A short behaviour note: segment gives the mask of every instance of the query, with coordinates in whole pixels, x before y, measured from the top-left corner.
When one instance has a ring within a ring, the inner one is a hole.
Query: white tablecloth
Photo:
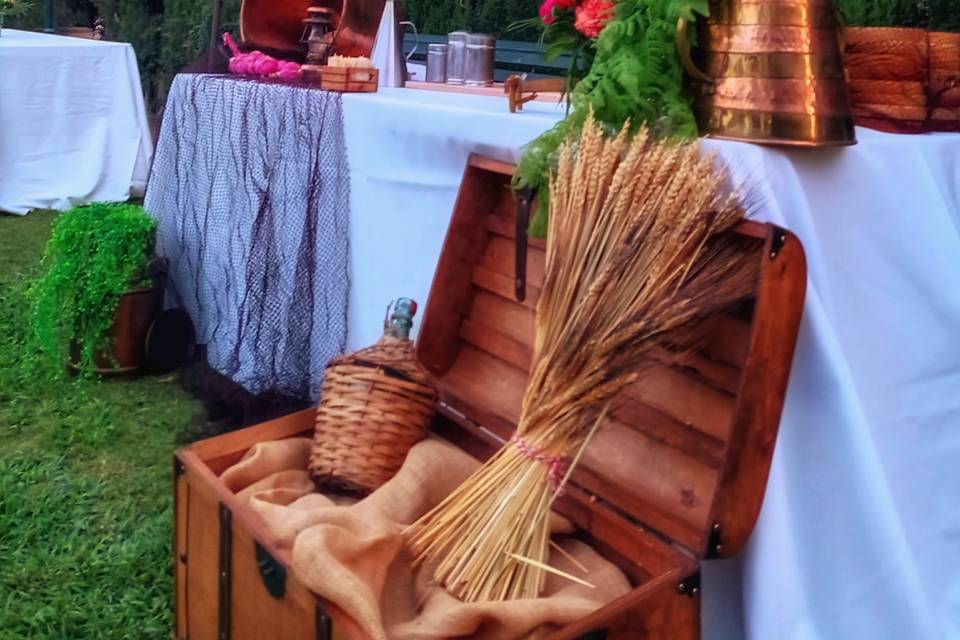
[[[143,193],[153,149],[134,52],[130,45],[4,29],[0,41],[0,211],[24,214],[35,208],[66,209],[76,205],[96,201],[121,201]]]
[[[554,124],[564,111],[552,103],[528,103],[523,113],[510,117],[504,99],[428,91],[381,88],[376,94],[344,94],[343,104],[346,142],[351,175],[351,209],[350,232],[351,286],[348,315],[348,351],[374,343],[382,333],[382,318],[387,302],[400,296],[412,296],[424,305],[468,155],[475,152],[506,161],[516,161],[518,148]]]
[[[704,577],[704,639],[711,640],[940,640],[960,637],[960,135],[892,136],[858,128],[859,146],[836,150],[787,151],[728,142],[707,142],[729,160],[739,176],[750,176],[764,200],[759,217],[792,229],[803,240],[809,264],[809,283],[805,314],[766,499],[755,534],[741,558],[708,564]],[[541,102],[526,106],[525,114],[509,115],[502,99],[403,90],[381,90],[378,94],[344,96],[346,138],[352,178],[351,267],[348,350],[376,341],[387,301],[403,294],[425,302],[467,155],[471,150],[506,160],[515,160],[519,147],[562,116],[562,110]]]

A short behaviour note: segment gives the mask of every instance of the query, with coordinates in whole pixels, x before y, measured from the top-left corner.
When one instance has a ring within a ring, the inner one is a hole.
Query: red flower
[[[567,9],[575,7],[577,0],[544,0],[539,10],[540,19],[547,25],[553,24],[555,20],[554,9]]]
[[[610,0],[586,0],[576,9],[575,28],[586,36],[594,39],[598,37],[605,26],[614,16],[614,3]]]

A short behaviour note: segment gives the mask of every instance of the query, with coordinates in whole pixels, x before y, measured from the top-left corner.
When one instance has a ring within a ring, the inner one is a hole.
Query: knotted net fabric
[[[157,253],[170,259],[168,304],[186,308],[196,326],[198,343],[206,345],[209,365],[255,394],[275,392],[315,401],[327,362],[345,349],[348,282],[349,178],[340,94],[309,88],[210,75],[183,74],[176,77],[171,88],[145,202],[146,209],[158,220]]]
[[[549,574],[542,597],[501,602],[463,603],[431,582],[432,567],[413,568],[402,538],[402,530],[441,501],[480,465],[476,460],[446,441],[431,437],[413,446],[398,474],[361,501],[319,494],[306,471],[313,443],[308,437],[254,444],[242,460],[222,473],[222,482],[258,515],[281,548],[292,549],[292,568],[298,579],[308,588],[339,607],[372,640],[441,640],[449,638],[471,638],[478,640],[538,639],[586,616],[629,592],[631,586],[622,571],[587,545],[568,535],[574,533],[571,523],[555,515],[550,527],[566,555],[552,551],[549,562],[560,570],[589,581],[594,589]]]

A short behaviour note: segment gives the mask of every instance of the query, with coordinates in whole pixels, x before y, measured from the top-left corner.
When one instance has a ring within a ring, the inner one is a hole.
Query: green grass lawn
[[[23,218],[0,215],[0,640],[97,638],[168,639],[172,627],[171,526],[171,456],[182,435],[203,426],[203,407],[182,389],[173,377],[149,377],[133,380],[102,381],[77,378],[53,383],[36,377],[22,362],[29,354],[27,343],[28,306],[24,294],[28,282],[37,275],[43,246],[49,236],[55,213],[37,212]]]

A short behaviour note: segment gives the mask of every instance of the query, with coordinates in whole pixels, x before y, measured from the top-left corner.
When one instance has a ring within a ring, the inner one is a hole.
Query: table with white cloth
[[[758,217],[793,230],[803,242],[810,270],[806,306],[765,502],[752,540],[738,559],[705,563],[703,637],[708,640],[940,640],[960,638],[960,260],[960,134],[897,136],[858,128],[859,145],[843,149],[789,150],[710,140],[705,145],[727,159],[737,179],[749,179],[759,200]],[[505,99],[399,89],[381,89],[377,94],[344,96],[345,135],[351,176],[349,350],[365,346],[378,339],[384,303],[401,294],[425,301],[468,154],[472,151],[512,162],[523,145],[563,116],[561,106],[530,102],[520,114],[508,114]]]
[[[143,193],[153,150],[134,50],[130,45],[6,29],[0,37],[0,211],[23,215],[36,208],[64,209],[94,201],[121,201]]]

